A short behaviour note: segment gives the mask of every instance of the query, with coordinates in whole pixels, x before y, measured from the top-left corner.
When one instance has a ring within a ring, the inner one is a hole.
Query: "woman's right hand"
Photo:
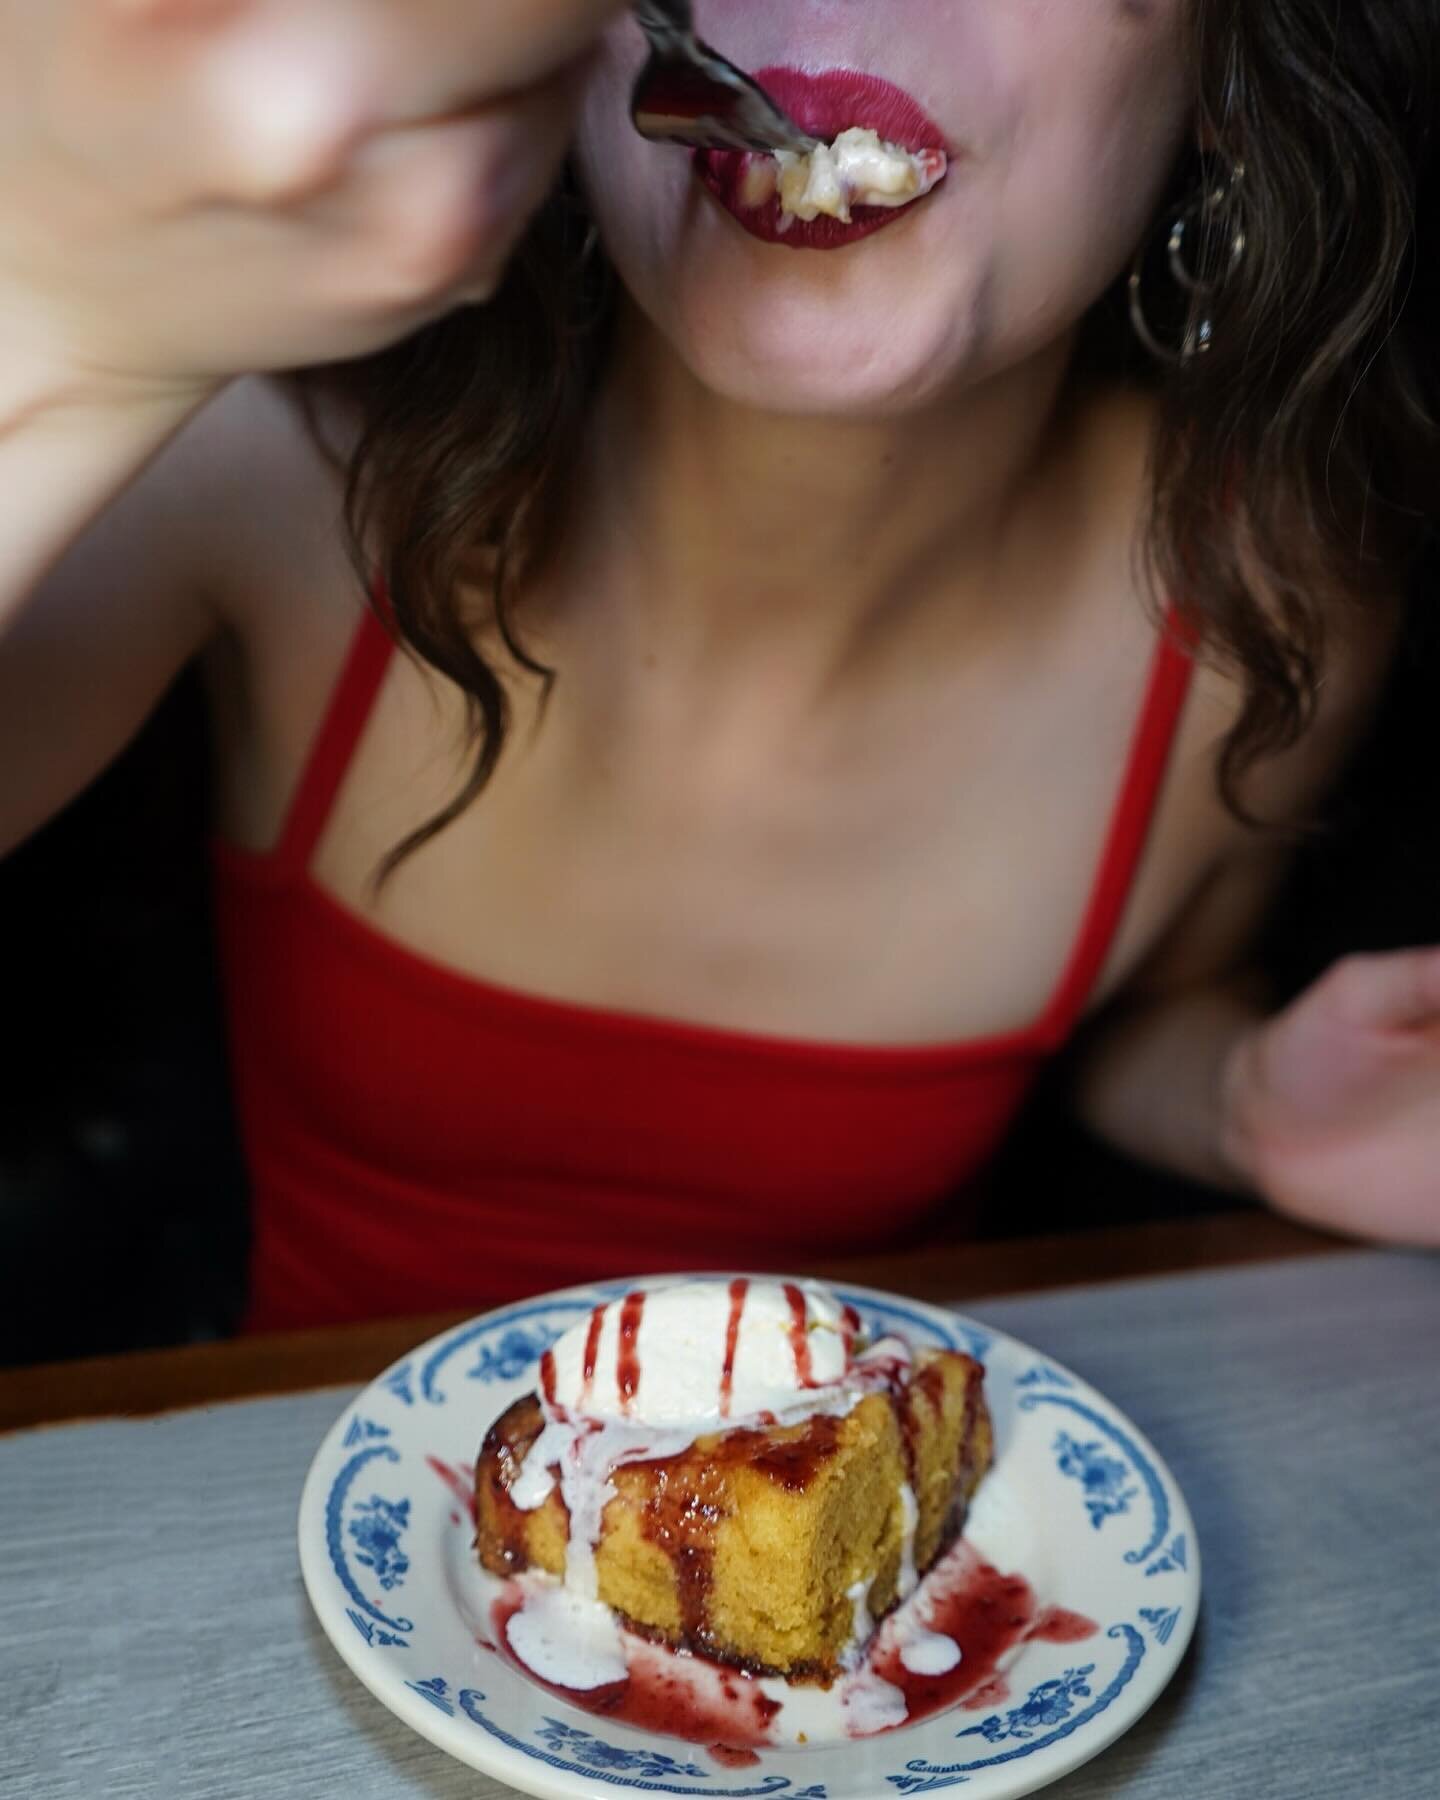
[[[4,351],[97,391],[204,392],[233,376],[361,355],[383,347],[497,283],[509,253],[554,180],[570,131],[579,67],[620,0],[0,0],[0,340]]]

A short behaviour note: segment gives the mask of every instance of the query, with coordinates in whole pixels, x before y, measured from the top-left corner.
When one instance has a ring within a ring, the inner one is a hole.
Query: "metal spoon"
[[[649,140],[698,148],[768,152],[780,149],[804,153],[816,147],[817,140],[799,129],[752,78],[696,38],[691,0],[632,0],[632,11],[650,43],[651,54],[636,83],[632,96],[631,116],[638,132]]]

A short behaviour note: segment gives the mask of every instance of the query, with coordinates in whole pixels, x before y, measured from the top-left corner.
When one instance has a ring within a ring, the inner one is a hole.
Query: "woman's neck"
[[[914,414],[861,421],[776,415],[736,405],[704,388],[660,335],[631,311],[625,316],[580,459],[558,589],[583,601],[582,612],[611,642],[641,642],[672,666],[703,662],[712,675],[729,663],[782,654],[787,643],[810,664],[835,669],[876,629],[942,598],[947,609],[989,618],[1019,516],[1060,462],[1056,429],[1071,345],[1060,343],[1012,370]]]

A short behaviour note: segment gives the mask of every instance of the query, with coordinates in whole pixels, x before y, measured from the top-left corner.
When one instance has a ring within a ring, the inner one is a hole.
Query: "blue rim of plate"
[[[704,1764],[701,1747],[612,1724],[597,1732],[595,1718],[544,1693],[545,1712],[526,1734],[511,1730],[481,1671],[411,1667],[425,1629],[405,1608],[403,1591],[412,1574],[412,1496],[388,1497],[406,1461],[402,1443],[419,1420],[464,1399],[470,1450],[501,1407],[489,1397],[518,1383],[521,1392],[545,1348],[597,1303],[662,1278],[585,1285],[499,1309],[443,1333],[391,1365],[347,1407],[318,1450],[305,1484],[299,1518],[302,1573],[322,1628],[353,1673],[394,1713],[454,1757],[547,1800],[630,1790],[740,1800],[779,1794],[787,1800],[876,1800],[967,1787],[976,1800],[1007,1800],[1058,1780],[1107,1747],[1147,1710],[1179,1664],[1197,1621],[1201,1573],[1195,1527],[1174,1478],[1141,1432],[1067,1367],[964,1315],[865,1288],[835,1288],[874,1333],[898,1330],[916,1342],[965,1351],[986,1364],[992,1406],[996,1360],[1006,1363],[1014,1412],[1053,1420],[1055,1468],[1130,1594],[1122,1616],[1106,1620],[1073,1665],[1031,1685],[1024,1699],[956,1732],[954,1712],[851,1745],[765,1750],[753,1777],[727,1783],[724,1770]],[[856,1782],[808,1781],[794,1765],[836,1755],[869,1769]],[[921,1738],[957,1745],[946,1757],[906,1755]],[[524,1682],[508,1665],[494,1666],[503,1682]]]

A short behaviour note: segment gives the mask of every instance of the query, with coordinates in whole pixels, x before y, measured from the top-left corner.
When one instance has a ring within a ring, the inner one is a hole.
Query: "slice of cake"
[[[818,1286],[741,1280],[655,1289],[597,1309],[545,1355],[539,1391],[512,1404],[486,1434],[475,1474],[479,1558],[495,1574],[547,1571],[579,1608],[597,1601],[647,1636],[753,1671],[830,1682],[958,1532],[971,1495],[990,1461],[991,1436],[980,1364],[960,1353],[911,1348],[897,1337],[861,1345],[858,1317]],[[546,1626],[552,1636],[577,1630],[575,1612]]]

